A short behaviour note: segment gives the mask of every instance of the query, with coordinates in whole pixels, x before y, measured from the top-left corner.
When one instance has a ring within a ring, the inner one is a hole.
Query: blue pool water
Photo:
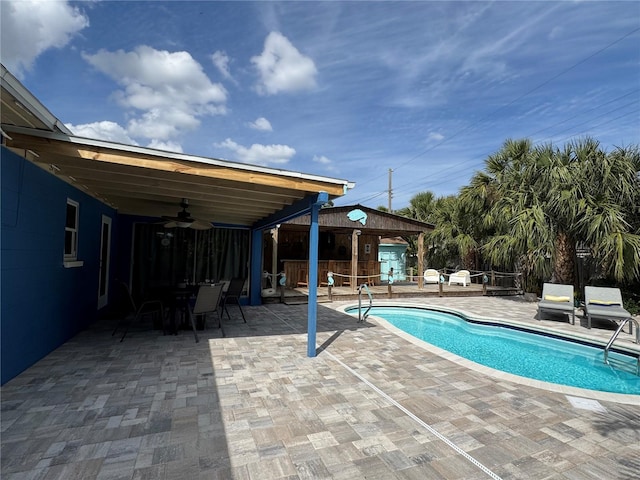
[[[369,314],[383,318],[393,325],[417,338],[480,364],[517,375],[558,384],[608,392],[631,394],[640,394],[640,377],[636,375],[636,358],[614,352],[609,353],[610,366],[603,363],[603,349],[500,326],[471,323],[456,315],[427,309],[403,307],[373,307]]]

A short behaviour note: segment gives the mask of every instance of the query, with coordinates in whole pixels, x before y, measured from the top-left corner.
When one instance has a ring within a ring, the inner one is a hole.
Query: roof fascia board
[[[29,112],[50,128],[53,133],[56,130],[67,134],[73,133],[58,119],[25,87],[4,65],[0,64],[1,70],[1,86],[23,107]]]
[[[325,218],[340,213],[346,213],[355,209],[360,209],[369,215],[375,215],[388,218],[392,221],[415,227],[415,232],[420,232],[435,229],[435,225],[399,215],[363,206],[359,204],[347,205],[336,207],[322,208],[319,213],[320,223],[322,227],[337,227],[337,225],[326,223]],[[292,225],[309,225],[310,218],[296,218],[296,222]],[[397,231],[391,227],[390,230]],[[388,230],[386,228],[382,230]]]
[[[275,227],[276,225],[281,224],[293,218],[311,213],[311,208],[315,205],[323,205],[329,201],[329,197],[327,192],[319,192],[318,194],[308,196],[286,207],[280,211],[257,222],[252,227],[252,229],[258,229],[262,230]]]
[[[144,155],[169,159],[185,161],[266,174],[343,186],[343,190],[354,188],[355,183],[346,180],[307,174],[300,172],[265,167],[192,155],[153,149],[145,147],[134,146],[99,140],[60,134],[56,132],[47,132],[21,127],[6,125],[5,130],[21,134],[78,145],[94,148],[102,148],[115,150],[132,154]]]
[[[343,205],[331,207],[331,208],[336,209],[346,210],[360,209],[368,213],[387,217],[393,219],[401,219],[401,221],[411,223],[417,226],[426,226],[433,229],[435,225],[418,220],[407,217],[394,213],[376,209],[358,204],[352,205]]]

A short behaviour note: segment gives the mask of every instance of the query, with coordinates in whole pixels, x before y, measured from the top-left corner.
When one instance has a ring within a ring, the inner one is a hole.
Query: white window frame
[[[65,207],[65,230],[63,252],[63,258],[64,266],[68,268],[73,267],[82,266],[83,262],[77,260],[78,250],[79,219],[79,202],[73,200],[68,197]],[[67,226],[67,210],[69,206],[73,206],[75,209],[75,218],[74,225],[70,226]],[[71,251],[67,253],[67,236],[69,232],[72,237],[71,246]]]

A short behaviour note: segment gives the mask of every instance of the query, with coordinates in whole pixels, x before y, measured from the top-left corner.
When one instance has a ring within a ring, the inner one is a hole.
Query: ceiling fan
[[[167,228],[189,228],[197,230],[207,230],[213,227],[211,223],[206,221],[193,218],[187,210],[189,205],[188,200],[189,199],[183,198],[180,204],[182,211],[179,211],[176,216],[161,216],[165,220],[164,227]]]

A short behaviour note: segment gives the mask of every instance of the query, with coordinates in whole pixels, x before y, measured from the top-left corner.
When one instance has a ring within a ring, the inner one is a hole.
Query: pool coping
[[[413,344],[450,361],[498,380],[502,380],[567,395],[585,397],[593,399],[636,406],[640,406],[640,395],[607,392],[557,384],[529,378],[502,371],[480,364],[419,339],[401,330],[382,318],[374,315],[368,315],[366,321],[372,321]],[[500,320],[471,313],[461,309],[427,304],[414,304],[410,305],[392,302],[385,302],[383,307],[397,307],[435,310],[460,316],[469,321],[515,327],[519,329],[548,334],[555,337],[603,346],[607,343],[590,336],[571,334],[542,325],[538,326],[533,326],[529,323],[520,322],[512,320]],[[350,316],[354,316],[346,311],[349,309],[357,308],[357,304],[346,303],[335,309]],[[618,350],[623,350],[633,354],[640,354],[640,345],[636,348],[626,345],[622,348],[617,347]]]

